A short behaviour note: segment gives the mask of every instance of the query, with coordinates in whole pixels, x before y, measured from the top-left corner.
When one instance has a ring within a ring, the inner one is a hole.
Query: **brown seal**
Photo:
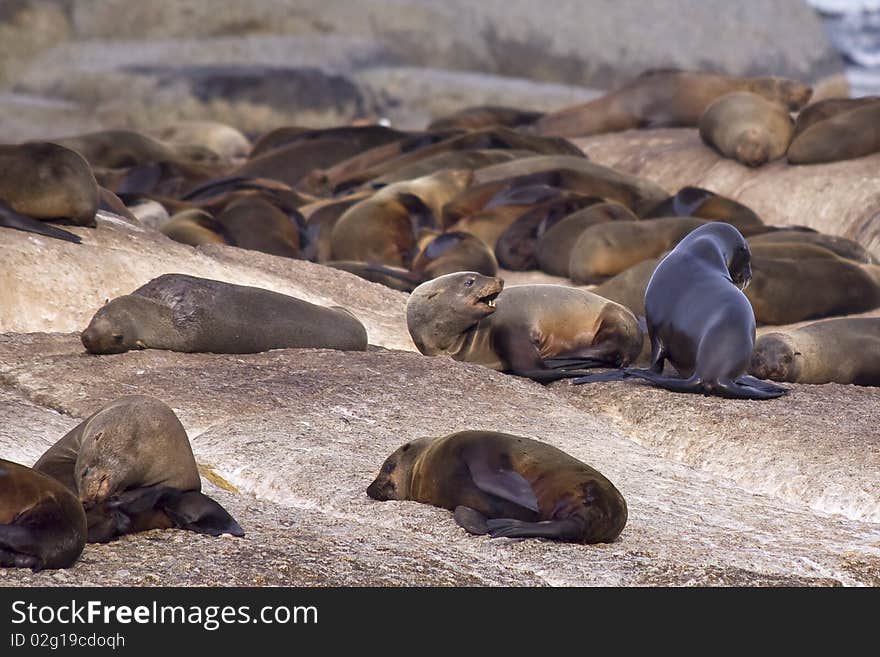
[[[875,103],[880,102],[880,96],[868,96],[856,98],[829,98],[808,105],[798,113],[795,126],[795,136],[797,136],[816,123],[853,109]]]
[[[174,241],[192,246],[198,246],[204,244],[229,244],[228,240],[224,238],[212,216],[208,213],[199,209],[190,209],[176,213],[159,227],[160,232]]]
[[[811,230],[781,228],[775,231],[752,236],[748,238],[750,246],[767,245],[778,243],[798,243],[813,244],[829,250],[844,258],[867,264],[877,264],[877,260],[859,243],[844,237],[822,233]]]
[[[714,148],[722,155],[750,167],[757,167],[783,156],[788,148],[794,133],[794,124],[786,107],[750,92],[743,91],[727,94],[717,99],[708,107],[699,122],[699,133],[703,141]]]
[[[596,286],[592,291],[599,295],[622,305],[638,316],[645,316],[645,292],[650,278],[661,258],[644,260]]]
[[[490,431],[464,431],[441,437],[420,438],[400,446],[383,464],[379,474],[366,491],[375,500],[410,500],[453,510],[456,522],[470,533],[513,538],[536,537],[583,543],[605,543],[615,541],[627,522],[627,506],[623,497],[611,482],[595,469],[551,445],[528,438]]]
[[[417,251],[417,243],[421,230],[436,228],[444,204],[469,185],[473,173],[468,170],[444,170],[428,176],[387,186],[346,210],[334,224],[330,238],[333,260],[372,262],[408,268]]]
[[[616,221],[600,223],[589,227],[580,234],[571,250],[568,271],[572,281],[582,284],[595,284],[620,273],[644,260],[658,257],[673,247],[692,231],[705,224],[706,220],[689,217],[672,217],[643,221]]]
[[[524,110],[512,107],[489,105],[467,107],[440,118],[433,120],[428,126],[428,130],[473,130],[495,126],[502,126],[512,128],[532,124],[543,116],[543,112]]]
[[[544,226],[551,226],[579,210],[603,202],[600,198],[567,191],[563,191],[555,198],[539,204],[518,217],[499,236],[495,245],[495,255],[501,267],[515,271],[523,271],[537,269],[538,265],[536,250],[539,230]]]
[[[787,389],[745,375],[755,340],[755,315],[741,288],[748,285],[751,275],[749,247],[742,234],[729,224],[713,222],[693,230],[658,264],[651,277],[645,294],[646,322],[652,350],[649,369],[625,369],[576,379],[573,383],[591,383],[636,377],[673,392],[711,394],[738,399],[770,399],[786,394]],[[668,360],[680,376],[663,375],[664,363]]]
[[[818,322],[797,329],[766,333],[757,339],[749,370],[756,377],[778,381],[812,384],[836,383],[869,386],[880,386],[880,318],[842,318]]]
[[[302,254],[305,259],[320,263],[324,263],[332,260],[332,244],[331,240],[333,227],[344,212],[357,203],[371,196],[373,192],[360,192],[336,199],[327,199],[314,202],[298,208],[305,221],[302,238],[304,242]]]
[[[621,203],[640,216],[669,197],[668,192],[654,182],[594,163],[584,158],[558,155],[528,157],[486,167],[474,171],[473,187],[508,179],[506,183],[521,186],[542,184]]]
[[[753,259],[754,274],[751,285],[745,292],[754,309],[757,321],[766,324],[787,324],[836,315],[847,315],[871,310],[880,306],[880,265],[862,264],[838,257],[830,258],[826,257],[794,260],[759,257]]]
[[[53,139],[52,142],[76,151],[86,159],[91,166],[111,169],[135,167],[148,164],[161,162],[178,163],[182,165],[192,164],[216,165],[221,163],[221,158],[211,150],[194,144],[184,144],[166,143],[136,131],[118,129],[99,131],[65,138]]]
[[[86,510],[89,542],[106,542],[121,535],[156,528],[162,529],[174,527],[217,536],[226,533],[238,536],[245,535],[240,526],[218,503],[201,493],[201,481],[186,432],[171,408],[155,397],[132,395],[119,398],[101,408],[70,431],[41,456],[33,468],[58,481],[78,496]]]
[[[340,139],[349,142],[361,152],[383,145],[400,141],[415,135],[410,133],[375,124],[362,126],[341,126],[313,129],[297,126],[283,126],[269,131],[256,140],[250,154],[250,158],[256,158],[272,150],[297,142],[311,141],[327,139]]]
[[[615,202],[604,202],[584,208],[565,217],[551,226],[544,225],[539,227],[535,254],[538,267],[546,273],[557,276],[568,277],[571,252],[580,234],[590,226],[611,221],[637,221],[638,217],[623,205]]]
[[[252,149],[251,142],[242,132],[231,126],[221,122],[205,120],[188,120],[170,124],[158,129],[153,133],[160,140],[173,144],[196,144],[218,154],[225,162],[247,157]]]
[[[473,170],[524,157],[529,157],[535,155],[533,151],[511,149],[481,149],[443,152],[394,169],[390,172],[372,179],[363,186],[369,189],[375,189],[386,185],[432,174],[444,169],[468,169]]]
[[[365,327],[348,311],[341,307],[327,308],[272,291],[180,274],[165,274],[154,279],[130,294],[115,298],[98,310],[80,337],[89,353],[112,354],[139,348],[153,348],[184,352],[253,353],[282,348],[322,348],[346,350],[366,350],[367,338]]]
[[[86,543],[86,517],[82,506],[76,496],[52,478],[31,468],[0,458],[0,567],[25,567],[37,571],[47,568],[65,568],[71,566],[79,557]]]
[[[626,364],[632,362],[642,350],[643,336],[636,317],[620,305],[583,290],[553,285],[535,285],[515,286],[503,291],[503,281],[471,272],[460,272],[439,277],[416,287],[407,303],[407,324],[411,337],[421,353],[431,356],[441,355],[544,382],[575,376],[584,369],[602,364]]]
[[[81,238],[69,232],[46,225],[42,221],[63,220],[79,226],[94,226],[100,198],[97,182],[88,162],[76,152],[53,143],[33,142],[19,145],[0,145],[0,226],[13,228],[78,243]]]
[[[645,218],[681,216],[689,216],[728,223],[734,226],[746,236],[765,232],[769,229],[755,212],[743,204],[703,188],[688,186],[681,189],[674,195],[641,216]]]
[[[874,102],[846,111],[817,122],[804,130],[792,142],[788,150],[787,156],[789,164],[810,164],[832,162],[857,158],[877,152],[880,148],[880,131],[876,130],[880,116],[880,102]]]
[[[300,248],[301,244],[300,226],[304,224],[303,216],[294,208],[282,208],[282,204],[274,203],[271,196],[257,193],[243,195],[227,205],[221,213],[216,216],[215,222],[221,232],[231,244],[237,247],[290,258],[301,258]]]
[[[644,73],[617,89],[595,100],[567,108],[547,115],[534,124],[539,134],[567,137],[579,137],[638,128],[683,127],[696,126],[708,106],[719,97],[737,91],[749,91],[760,95],[769,100],[778,102],[792,111],[797,111],[807,103],[812,93],[812,88],[799,82],[782,78],[737,78],[711,73],[674,70],[657,70]]]

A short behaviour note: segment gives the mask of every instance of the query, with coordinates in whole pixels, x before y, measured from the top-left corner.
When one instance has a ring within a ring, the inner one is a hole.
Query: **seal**
[[[376,124],[361,126],[339,126],[328,128],[311,129],[298,126],[283,126],[269,131],[256,140],[250,154],[250,158],[256,158],[272,150],[297,142],[327,139],[339,139],[344,140],[355,145],[360,152],[390,143],[397,142],[416,135]]]
[[[602,202],[602,199],[564,190],[558,197],[539,204],[517,217],[498,238],[495,245],[495,255],[500,265],[504,268],[515,271],[523,271],[537,269],[536,247],[538,239],[538,233],[542,226],[552,225],[579,210]]]
[[[742,399],[770,399],[786,394],[787,389],[764,382],[745,374],[754,347],[756,324],[752,307],[740,288],[748,285],[751,278],[750,253],[746,240],[734,226],[719,222],[712,222],[696,229],[683,239],[657,266],[648,284],[645,296],[646,321],[652,349],[650,369],[627,369],[575,379],[574,383],[589,383],[638,377],[671,391],[709,394]],[[670,361],[682,378],[662,375],[665,360]]]
[[[590,206],[568,215],[552,225],[543,224],[539,226],[535,254],[538,268],[546,273],[557,276],[568,277],[571,252],[580,234],[591,226],[611,221],[637,221],[638,217],[623,205],[615,202],[604,202]]]
[[[468,169],[473,170],[524,157],[534,156],[534,151],[510,149],[479,149],[443,152],[394,169],[388,173],[374,178],[365,184],[363,188],[376,189],[386,185],[432,174],[444,169]]]
[[[378,475],[366,491],[375,500],[410,500],[452,510],[457,523],[470,533],[512,538],[543,538],[591,544],[613,542],[620,534],[627,523],[627,504],[618,489],[597,470],[552,446],[533,439],[491,431],[463,431],[445,436],[419,438],[401,446],[384,462]]]
[[[160,232],[174,241],[196,247],[203,244],[228,244],[229,242],[219,231],[219,227],[209,213],[199,209],[190,209],[176,213],[159,227]]]
[[[828,258],[827,253],[823,256],[796,260],[783,257],[754,257],[753,262],[755,274],[746,295],[752,305],[757,321],[763,324],[787,324],[836,315],[845,315],[863,312],[880,307],[880,265],[862,264],[838,257]]]
[[[417,287],[409,297],[406,308],[408,330],[420,353],[431,356],[443,355],[541,382],[548,382],[580,375],[586,369],[605,364],[619,365],[631,363],[641,351],[643,338],[637,319],[625,308],[585,290],[553,285],[523,285],[503,290],[503,281],[473,272],[460,272],[438,277]]]
[[[533,111],[504,106],[488,105],[467,107],[432,121],[428,126],[427,130],[473,130],[497,126],[513,128],[532,124],[544,115],[544,112]]]
[[[368,345],[365,327],[347,310],[339,307],[327,308],[268,290],[179,274],[165,274],[154,279],[130,294],[115,298],[98,310],[81,336],[85,349],[94,354],[115,354],[139,348],[165,349],[182,352],[253,353],[282,348],[321,348],[364,351]]]
[[[437,228],[443,205],[469,185],[473,174],[470,170],[444,170],[429,176],[389,185],[346,210],[335,223],[330,236],[331,249],[333,260],[372,262],[408,268],[417,251],[417,244],[421,230]]]
[[[400,168],[443,152],[494,149],[529,151],[545,155],[559,155],[585,159],[583,152],[572,143],[564,139],[527,135],[502,127],[492,127],[486,129],[465,133],[409,152],[405,151],[392,159],[383,161],[371,167],[346,176],[338,177],[327,172],[329,177],[334,181],[332,192],[338,193],[365,183],[380,176],[389,174]]]
[[[86,543],[86,517],[82,506],[76,496],[52,478],[23,465],[0,459],[0,567],[23,567],[38,571],[44,569],[66,568],[74,564],[79,557]]]
[[[226,533],[236,536],[245,535],[240,526],[221,505],[201,492],[201,481],[186,432],[171,408],[155,397],[132,395],[119,398],[101,408],[70,431],[41,456],[33,468],[52,478],[77,495],[86,511],[89,542],[107,542],[121,535],[155,528],[164,529],[174,527],[216,536]]]
[[[592,291],[603,297],[621,304],[637,316],[645,316],[645,293],[648,282],[661,259],[654,258],[645,260],[608,279],[595,287]]]
[[[301,258],[301,243],[300,226],[306,222],[295,208],[283,208],[271,201],[271,196],[258,193],[247,193],[228,204],[215,220],[216,224],[223,235],[228,237],[228,241],[237,247],[285,257]]]
[[[795,137],[816,123],[849,110],[879,102],[880,96],[866,96],[857,98],[829,98],[810,104],[798,113],[795,125]]]
[[[53,139],[52,142],[75,151],[84,157],[91,166],[111,169],[128,168],[162,162],[175,163],[185,166],[189,164],[214,165],[222,164],[220,156],[205,147],[192,144],[166,143],[133,130],[116,129],[99,131],[65,138]]]
[[[615,90],[597,99],[549,114],[538,120],[534,125],[538,134],[566,137],[579,137],[638,128],[695,127],[710,104],[719,97],[738,91],[747,91],[758,94],[769,100],[778,102],[792,111],[797,111],[807,103],[812,93],[812,88],[794,80],[773,77],[759,78],[737,78],[711,73],[664,69],[647,71]]]
[[[221,122],[205,120],[187,120],[167,125],[155,131],[155,135],[159,140],[172,144],[195,144],[215,153],[223,160],[228,162],[247,157],[252,149],[251,142],[242,132],[231,126]]]
[[[0,225],[78,243],[80,238],[72,233],[47,225],[42,222],[62,220],[76,225],[93,227],[100,202],[100,195],[96,179],[87,161],[76,152],[53,143],[32,142],[19,145],[0,145]]]
[[[470,233],[453,231],[439,234],[430,238],[418,252],[409,270],[371,263],[344,261],[333,261],[325,263],[329,266],[347,271],[367,280],[383,284],[394,289],[411,292],[422,283],[446,274],[464,271],[474,271],[487,276],[496,276],[498,269],[498,264],[492,250],[481,240]]]
[[[595,284],[620,273],[644,260],[658,257],[670,249],[696,228],[706,224],[706,220],[689,217],[672,217],[645,221],[615,221],[599,223],[589,227],[580,234],[571,250],[568,269],[571,280],[580,284]]]
[[[785,155],[794,134],[794,123],[786,107],[754,93],[743,91],[722,96],[709,105],[699,122],[699,133],[703,141],[714,148],[722,155],[750,167],[758,167]]]
[[[360,192],[336,199],[326,199],[301,206],[299,210],[305,220],[302,236],[304,244],[302,251],[303,258],[314,262],[325,263],[332,260],[332,245],[331,240],[333,227],[344,212],[357,203],[371,196],[373,192]]]
[[[880,386],[880,318],[843,318],[817,322],[797,329],[766,333],[757,339],[749,368],[750,373],[759,378],[785,382],[813,384],[835,383],[868,386]]]
[[[688,186],[679,190],[676,194],[641,216],[645,218],[653,218],[679,216],[689,216],[732,224],[745,235],[767,232],[769,229],[755,212],[743,204],[700,187]]]
[[[542,184],[621,203],[640,216],[669,197],[668,192],[652,181],[594,163],[583,157],[557,155],[521,158],[479,169],[474,172],[473,188],[476,193],[479,185],[506,180],[507,185],[525,186]]]
[[[748,239],[750,246],[767,245],[778,243],[790,243],[795,242],[815,245],[831,251],[843,258],[866,264],[878,264],[876,259],[859,243],[844,237],[822,233],[810,230],[792,229],[781,229],[774,231],[752,236]]]
[[[794,138],[788,149],[787,156],[789,164],[812,164],[839,161],[862,157],[877,152],[880,148],[880,135],[875,129],[880,117],[880,102],[874,102],[845,111],[815,123],[804,130]]]

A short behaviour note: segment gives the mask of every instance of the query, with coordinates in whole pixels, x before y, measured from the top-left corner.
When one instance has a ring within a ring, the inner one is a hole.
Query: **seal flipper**
[[[47,224],[44,222],[19,213],[0,201],[0,227],[6,227],[28,232],[39,234],[49,237],[63,240],[78,244],[81,243],[81,238],[74,234]]]
[[[765,392],[780,392],[783,394],[789,393],[790,389],[783,386],[779,386],[769,382],[762,380],[750,375],[743,375],[734,380],[736,384],[752,387]]]
[[[631,377],[627,370],[619,369],[598,373],[594,373],[574,379],[571,384],[576,385],[607,382],[618,381],[622,381]]]
[[[514,470],[501,468],[492,468],[485,458],[480,455],[471,455],[471,458],[466,458],[466,462],[474,483],[479,489],[535,512],[539,512],[538,502],[530,484],[525,478]]]
[[[562,357],[551,357],[543,360],[543,364],[548,368],[553,369],[565,369],[569,368],[582,369],[589,369],[595,367],[606,367],[610,364],[604,361],[592,358]]]
[[[28,528],[15,525],[0,525],[0,567],[29,567],[35,572],[42,569],[43,564],[41,558],[37,556],[36,538]]]
[[[783,396],[788,393],[788,389],[778,387],[776,391],[770,391],[756,387],[741,384],[734,381],[719,381],[714,386],[714,391],[721,396],[738,399],[748,399],[761,400],[777,398]]]
[[[562,520],[554,520],[534,522],[528,522],[512,519],[492,519],[487,521],[488,532],[492,538],[546,538],[572,541],[580,539],[583,534],[583,522],[573,517]]]
[[[477,535],[484,535],[488,533],[487,522],[486,516],[472,508],[460,505],[455,508],[453,516],[456,523],[468,532]]]
[[[241,537],[245,535],[244,531],[233,517],[216,501],[198,491],[189,491],[181,493],[176,499],[164,503],[162,507],[177,527],[188,530],[213,536],[218,536],[225,534]]]

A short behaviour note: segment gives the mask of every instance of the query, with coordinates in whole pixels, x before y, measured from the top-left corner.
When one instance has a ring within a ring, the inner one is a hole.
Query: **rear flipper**
[[[47,224],[44,222],[19,213],[15,211],[0,201],[0,227],[7,227],[27,232],[31,232],[49,237],[63,240],[78,244],[81,243],[81,238],[74,234]]]
[[[737,384],[751,387],[766,392],[778,392],[782,394],[786,394],[791,390],[783,386],[779,386],[767,381],[762,380],[750,375],[744,375],[734,380]]]
[[[583,522],[576,518],[570,518],[562,520],[555,520],[535,522],[528,522],[512,519],[492,519],[487,521],[488,532],[494,538],[504,537],[509,538],[528,538],[532,537],[554,539],[566,541],[576,541],[581,539],[584,529]]]
[[[543,363],[545,367],[552,369],[588,369],[598,367],[610,367],[609,363],[593,358],[559,357],[544,359]]]
[[[0,525],[0,567],[16,567],[31,568],[35,573],[43,568],[43,560],[37,556],[38,552],[35,543],[35,538],[29,528],[13,525]]]
[[[572,384],[576,385],[594,383],[598,383],[618,381],[622,381],[627,379],[631,376],[628,370],[619,369],[599,373],[595,373],[572,380]]]
[[[776,398],[780,397],[788,393],[788,389],[774,386],[775,390],[766,390],[766,384],[761,388],[742,384],[735,381],[720,381],[714,385],[714,391],[720,396],[738,399],[749,399],[760,400]]]
[[[487,522],[487,518],[481,513],[472,508],[464,506],[457,506],[454,512],[454,518],[457,524],[463,528],[469,533],[477,535],[484,535],[488,533]]]

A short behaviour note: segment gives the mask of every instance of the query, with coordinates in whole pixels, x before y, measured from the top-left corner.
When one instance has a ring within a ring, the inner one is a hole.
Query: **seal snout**
[[[497,278],[487,279],[487,281],[477,292],[478,295],[476,299],[477,305],[483,305],[494,311],[496,306],[496,300],[503,289],[504,283],[502,279]]]

